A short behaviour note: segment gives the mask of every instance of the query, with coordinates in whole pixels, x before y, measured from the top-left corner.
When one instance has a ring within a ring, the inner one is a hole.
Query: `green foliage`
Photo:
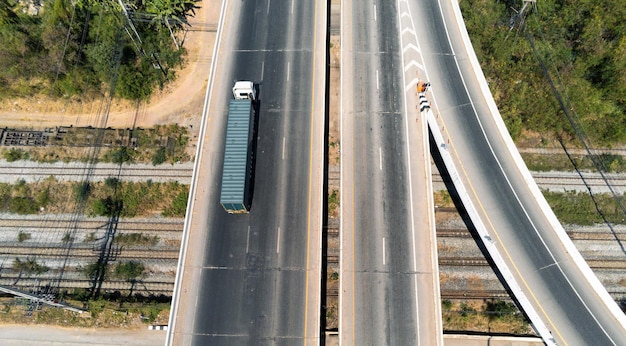
[[[18,242],[22,243],[23,242],[27,240],[31,239],[31,235],[30,233],[26,233],[21,231],[19,231],[18,236]]]
[[[19,160],[27,160],[29,157],[28,153],[21,149],[17,148],[11,148],[11,149],[4,151],[3,154],[4,159],[8,162],[13,162]]]
[[[95,232],[91,232],[87,235],[86,235],[83,242],[88,243],[94,242],[96,239],[96,234]]]
[[[78,184],[74,185],[74,192],[75,200],[79,203],[80,203],[87,200],[87,199],[90,195],[92,187],[90,183],[91,182],[85,181]]]
[[[166,217],[170,217],[174,216],[181,217],[185,216],[186,212],[187,204],[189,196],[189,190],[184,190],[177,195],[172,202],[171,206],[163,211],[162,215]]]
[[[453,304],[452,303],[449,299],[443,299],[441,302],[443,310],[451,310]]]
[[[489,301],[487,303],[486,312],[488,313],[491,320],[497,319],[501,319],[518,313],[517,307],[514,303],[510,302],[500,301]]]
[[[134,25],[141,40],[141,47],[137,47],[129,35],[123,30],[126,20],[117,1],[71,0],[49,0],[40,15],[31,16],[16,10],[15,4],[4,1],[0,3],[0,97],[31,96],[35,93],[42,93],[65,97],[76,95],[95,98],[115,87],[115,95],[136,100],[147,98],[155,87],[161,87],[166,81],[174,79],[173,69],[181,65],[184,49],[178,49],[172,39],[187,21],[187,16],[192,15],[195,1],[190,0],[144,1],[131,1],[130,8],[139,13],[150,13],[155,15],[153,21],[135,21]]]
[[[114,242],[121,245],[147,246],[153,246],[157,244],[160,239],[156,236],[149,236],[139,233],[132,233],[124,234],[126,233],[121,233],[115,236]]]
[[[464,302],[463,301],[460,305],[460,313],[461,317],[466,318],[467,318],[471,315],[475,315],[477,311],[473,308],[468,305]]]
[[[596,157],[601,164],[604,169],[602,171],[609,172],[624,172],[626,169],[626,163],[622,155],[619,155],[604,153]]]
[[[597,203],[597,207],[590,195],[584,192],[576,192],[570,191],[565,193],[561,193],[548,191],[542,191],[545,198],[560,221],[566,224],[590,225],[604,222],[597,210],[598,208],[610,223],[617,224],[623,224],[626,222],[623,214],[616,201],[611,194],[593,194]]]
[[[123,279],[129,282],[132,282],[143,276],[145,273],[145,269],[144,265],[140,262],[136,261],[128,261],[122,262],[117,264],[114,272],[116,277]]]
[[[33,214],[37,213],[38,209],[36,203],[32,198],[28,197],[12,197],[9,201],[9,211],[13,213],[24,215],[29,214]]]
[[[38,264],[35,257],[28,257],[25,261],[20,260],[20,258],[16,258],[13,263],[12,268],[17,271],[22,272],[36,274],[41,274],[46,272],[50,269],[44,265]]]
[[[121,213],[123,206],[123,201],[117,200],[110,196],[106,196],[108,197],[98,199],[93,201],[91,205],[94,214],[100,216],[113,216],[118,215]]]
[[[328,208],[329,210],[333,210],[339,207],[339,202],[340,202],[337,190],[332,190],[331,194],[328,197]]]
[[[626,20],[626,8],[620,0],[594,1],[563,1],[538,4],[539,10],[528,15],[523,31],[510,31],[509,20],[520,3],[503,2],[488,0],[460,1],[465,21],[472,43],[504,120],[515,140],[526,130],[543,133],[550,137],[575,138],[574,130],[560,108],[546,79],[528,38],[534,42],[536,53],[545,64],[552,79],[557,82],[557,90],[571,105],[590,142],[597,146],[610,146],[626,143]]]
[[[152,158],[152,163],[154,166],[159,165],[165,162],[167,159],[166,151],[165,147],[159,147],[159,148],[154,154]]]
[[[126,147],[122,147],[115,150],[111,153],[111,160],[112,162],[120,164],[133,161],[132,160],[132,155],[130,150]]]
[[[117,178],[113,177],[109,177],[105,179],[105,186],[110,187],[108,188],[114,189],[121,185],[121,181]]]
[[[83,266],[79,266],[78,265],[77,270],[81,273],[89,280],[95,280],[99,273],[105,273],[105,278],[108,271],[108,264],[99,262],[94,262]]]
[[[51,200],[50,193],[48,188],[46,188],[39,192],[39,193],[36,198],[36,203],[38,206],[43,208],[47,207]]]

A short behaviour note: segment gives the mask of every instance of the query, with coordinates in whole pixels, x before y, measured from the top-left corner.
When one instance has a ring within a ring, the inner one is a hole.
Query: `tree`
[[[94,214],[101,216],[113,216],[121,214],[123,202],[122,201],[115,199],[110,196],[108,196],[105,198],[98,199],[93,202],[91,206]]]
[[[120,164],[127,162],[131,162],[132,160],[132,156],[128,148],[126,147],[122,147],[116,150],[114,150],[111,154],[111,158],[112,162]]]
[[[145,273],[145,269],[144,265],[140,262],[136,261],[129,261],[118,263],[115,269],[115,276],[119,278],[123,279],[131,284],[130,292],[128,297],[131,297],[136,283],[138,278],[143,277]]]

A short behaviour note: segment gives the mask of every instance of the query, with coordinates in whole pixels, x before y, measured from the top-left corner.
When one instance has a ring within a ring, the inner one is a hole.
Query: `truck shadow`
[[[250,169],[245,190],[246,198],[245,198],[247,210],[251,211],[254,192],[256,169],[256,157],[258,138],[259,116],[261,105],[261,101],[257,99],[253,104],[253,109],[254,109],[251,121],[251,135],[249,136],[248,155],[247,153],[250,163]]]

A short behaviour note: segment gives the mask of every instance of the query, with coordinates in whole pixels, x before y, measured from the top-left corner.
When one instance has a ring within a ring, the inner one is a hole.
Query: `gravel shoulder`
[[[0,344],[7,346],[54,345],[90,346],[109,345],[124,345],[143,346],[162,345],[165,343],[166,331],[154,330],[117,330],[88,329],[72,328],[66,328],[55,326],[33,325],[0,325]]]

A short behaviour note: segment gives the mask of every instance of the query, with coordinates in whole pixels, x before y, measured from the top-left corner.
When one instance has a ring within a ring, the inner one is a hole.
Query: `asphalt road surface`
[[[341,308],[340,335],[343,343],[353,345],[433,345],[441,342],[440,316],[433,281],[438,279],[429,246],[432,250],[434,226],[428,227],[429,216],[427,182],[430,178],[430,160],[424,144],[427,137],[425,127],[416,126],[417,115],[406,113],[404,95],[403,64],[400,45],[397,2],[393,1],[378,1],[371,3],[342,1],[342,201]],[[412,134],[422,149],[410,154],[407,124],[411,124]],[[412,180],[410,158],[415,159],[415,169],[421,168],[422,174],[416,174]],[[418,243],[426,247],[426,251],[415,250]],[[418,196],[413,207],[412,190]]]
[[[324,64],[316,50],[324,49],[315,38],[324,33],[324,27],[315,27],[316,21],[323,22],[326,14],[317,15],[321,7],[314,1],[268,1],[230,1],[226,10],[224,31],[206,125],[208,133],[216,137],[205,138],[203,158],[198,171],[198,182],[186,255],[185,274],[182,279],[180,305],[172,344],[217,345],[302,344],[319,341],[320,285],[319,275],[321,248],[317,239],[321,233],[321,137],[323,114],[323,92],[319,91],[320,79],[314,78],[315,64]],[[225,122],[231,85],[237,80],[251,80],[259,84],[259,103],[257,118],[255,161],[252,206],[249,214],[231,215],[225,212],[219,204]],[[192,317],[184,309],[195,310]]]
[[[424,61],[433,89],[443,131],[450,139],[450,151],[455,159],[467,189],[484,223],[522,289],[558,344],[579,345],[607,345],[624,343],[626,332],[582,275],[528,188],[497,130],[459,38],[450,3],[446,1],[429,0],[413,6],[412,11],[421,20],[419,42],[423,52]]]

